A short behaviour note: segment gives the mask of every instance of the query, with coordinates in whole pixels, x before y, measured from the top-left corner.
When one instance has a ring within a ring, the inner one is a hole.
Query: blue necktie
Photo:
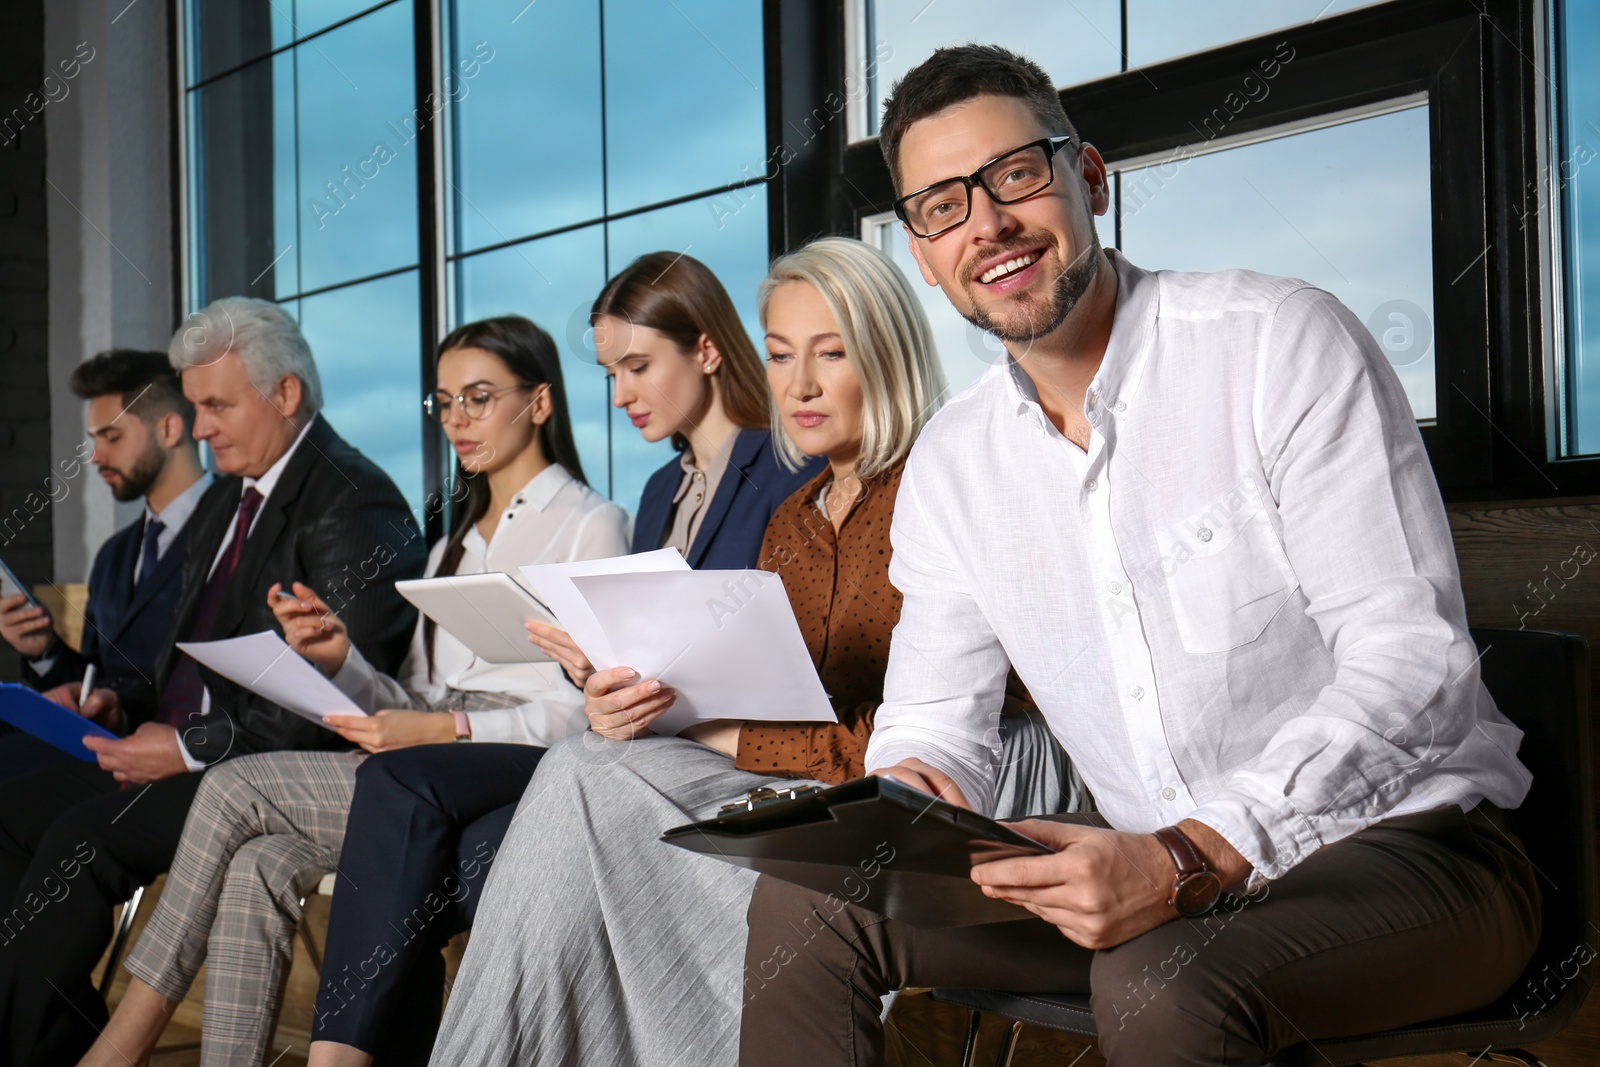
[[[139,575],[135,587],[137,591],[142,590],[145,585],[153,579],[159,559],[158,539],[164,530],[164,525],[159,519],[151,518],[146,521],[144,533]]]

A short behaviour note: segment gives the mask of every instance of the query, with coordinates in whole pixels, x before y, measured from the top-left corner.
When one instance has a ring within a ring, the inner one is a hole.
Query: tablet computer
[[[394,586],[401,595],[480,658],[490,663],[551,662],[548,656],[530,640],[523,623],[528,618],[559,625],[547,607],[515,579],[502,572],[397,581]]]

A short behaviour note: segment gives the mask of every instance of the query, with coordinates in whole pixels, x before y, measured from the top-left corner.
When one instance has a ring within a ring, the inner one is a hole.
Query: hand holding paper
[[[276,633],[264,631],[240,637],[208,642],[180,642],[177,647],[211,670],[292,712],[330,729],[323,721],[324,714],[366,715],[313,666],[289,648]]]

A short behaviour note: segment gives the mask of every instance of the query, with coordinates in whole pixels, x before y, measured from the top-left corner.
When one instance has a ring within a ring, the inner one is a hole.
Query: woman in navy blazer
[[[441,949],[450,936],[470,926],[484,879],[544,749],[508,744],[425,745],[372,756],[360,768],[338,868],[308,1066],[426,1063],[439,1020],[444,973]],[[671,536],[688,463],[706,478],[724,453],[727,462],[684,553],[692,568],[739,569],[755,567],[768,521],[780,503],[818,472],[820,459],[792,471],[776,456],[771,437],[765,370],[724,288],[702,263],[668,251],[643,256],[606,284],[590,313],[600,360],[615,381],[614,400],[648,441],[672,438],[680,453],[651,476],[643,490],[632,536],[633,551],[653,551]],[[529,623],[530,634],[580,685],[594,669],[561,629]]]

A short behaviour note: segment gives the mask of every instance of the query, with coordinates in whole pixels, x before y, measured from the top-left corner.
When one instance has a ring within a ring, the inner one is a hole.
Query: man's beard
[[[1097,233],[1091,228],[1091,244],[1079,258],[1056,276],[1044,301],[1036,302],[1029,296],[1012,300],[1012,311],[1002,320],[978,304],[975,280],[968,278],[964,283],[973,311],[969,314],[963,313],[970,323],[1007,343],[1027,344],[1052,333],[1065,321],[1096,277],[1102,256]],[[1038,246],[1039,241],[1018,241],[1020,247]],[[1057,247],[1052,239],[1050,246],[1053,251]]]
[[[122,503],[142,498],[162,472],[167,456],[153,435],[148,442],[146,448],[129,471],[125,472],[115,468],[110,469],[121,476],[121,481],[111,486],[115,499]]]

